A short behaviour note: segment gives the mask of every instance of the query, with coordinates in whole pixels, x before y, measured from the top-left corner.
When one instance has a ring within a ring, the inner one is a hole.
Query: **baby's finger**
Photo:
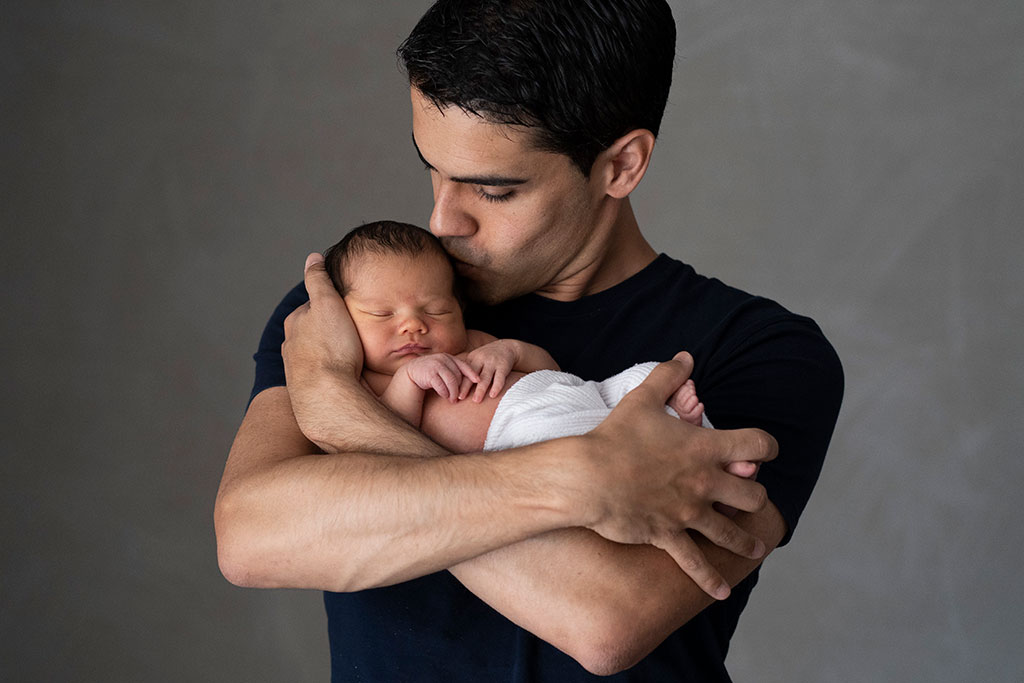
[[[454,358],[450,357],[443,358],[443,365],[439,373],[446,386],[448,392],[446,396],[451,402],[455,402],[457,399],[462,378],[462,374],[457,365]]]
[[[449,398],[448,390],[446,384],[439,374],[431,378],[431,386],[438,395],[443,398]]]
[[[474,402],[479,403],[486,397],[488,388],[492,380],[494,371],[493,368],[485,368],[480,374],[480,380],[474,393],[473,400]]]
[[[458,357],[452,357],[455,363],[463,376],[468,377],[474,383],[479,382],[480,378],[478,370],[473,367],[470,363]]]
[[[495,371],[490,392],[490,397],[493,398],[499,394],[504,386],[510,368],[501,367]]]
[[[461,383],[458,397],[460,401],[465,399],[468,395],[474,383],[468,376],[464,375]]]

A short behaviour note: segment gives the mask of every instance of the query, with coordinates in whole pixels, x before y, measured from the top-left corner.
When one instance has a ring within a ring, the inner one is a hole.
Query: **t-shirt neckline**
[[[643,289],[656,282],[666,275],[674,262],[672,258],[661,252],[644,268],[622,281],[608,288],[572,301],[562,301],[545,297],[535,293],[525,295],[516,300],[519,305],[537,313],[557,314],[562,316],[588,312],[613,305],[634,295],[636,291]]]

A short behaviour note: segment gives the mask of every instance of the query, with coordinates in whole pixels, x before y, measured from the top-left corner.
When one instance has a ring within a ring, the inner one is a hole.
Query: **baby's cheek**
[[[442,351],[451,355],[457,355],[467,350],[468,344],[468,338],[464,329],[449,329],[444,332],[441,340],[444,348],[438,350]]]
[[[412,359],[412,355],[396,359],[370,352],[364,346],[364,368],[379,373],[389,375],[393,375],[396,370],[407,362]]]

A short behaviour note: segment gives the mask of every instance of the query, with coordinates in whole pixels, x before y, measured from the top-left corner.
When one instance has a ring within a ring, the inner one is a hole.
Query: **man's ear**
[[[605,185],[607,195],[619,199],[627,197],[638,185],[644,176],[649,165],[655,144],[655,136],[651,131],[644,129],[636,129],[620,137],[598,156],[592,174],[598,173]]]

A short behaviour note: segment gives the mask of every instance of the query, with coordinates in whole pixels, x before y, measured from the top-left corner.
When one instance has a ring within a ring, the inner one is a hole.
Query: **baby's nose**
[[[422,334],[427,332],[427,327],[424,319],[422,316],[414,315],[410,315],[405,317],[401,326],[400,333],[407,334],[417,332]]]

